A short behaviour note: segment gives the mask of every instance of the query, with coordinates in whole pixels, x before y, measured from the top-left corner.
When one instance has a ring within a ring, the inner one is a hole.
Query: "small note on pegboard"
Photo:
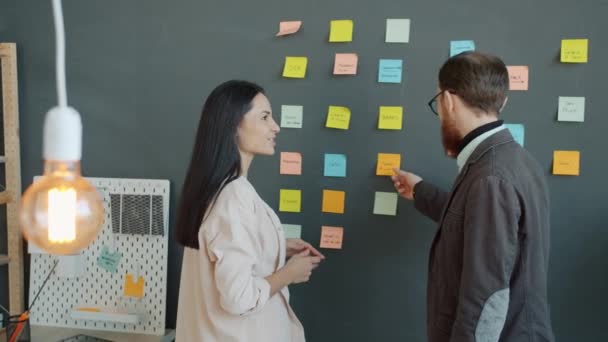
[[[144,286],[145,282],[143,276],[139,276],[136,283],[134,280],[134,276],[128,273],[125,276],[124,292],[123,295],[127,297],[142,298],[144,297]]]
[[[116,273],[119,264],[122,257],[122,253],[118,252],[110,253],[108,246],[103,246],[100,254],[97,259],[97,265],[102,268],[112,273]]]

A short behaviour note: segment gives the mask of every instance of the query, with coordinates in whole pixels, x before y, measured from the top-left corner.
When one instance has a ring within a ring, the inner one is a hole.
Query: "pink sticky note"
[[[343,233],[343,227],[338,227],[322,226],[321,238],[320,245],[321,248],[338,249],[342,249]]]
[[[294,152],[281,152],[280,174],[289,175],[301,175],[302,157],[300,153]]]
[[[510,90],[521,90],[526,91],[528,90],[529,70],[528,66],[507,66],[509,77],[509,81],[510,85],[509,86]]]
[[[332,72],[336,75],[356,75],[357,73],[358,55],[353,53],[337,53],[335,57],[334,72]]]
[[[297,33],[301,27],[302,23],[302,21],[283,21],[285,22],[280,22],[280,26],[279,31],[276,35],[277,36],[282,36]]]

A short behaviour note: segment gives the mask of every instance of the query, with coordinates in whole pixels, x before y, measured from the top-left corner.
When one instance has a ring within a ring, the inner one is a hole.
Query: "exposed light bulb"
[[[56,33],[56,59],[57,87],[59,106],[51,109],[46,116],[44,126],[44,174],[29,187],[22,196],[19,219],[24,236],[27,240],[48,253],[62,255],[77,254],[94,241],[103,224],[103,205],[101,197],[94,186],[81,175],[80,167],[82,138],[82,126],[79,113],[67,105],[67,98],[65,82],[65,51],[63,18],[60,0],[53,0],[53,5]]]

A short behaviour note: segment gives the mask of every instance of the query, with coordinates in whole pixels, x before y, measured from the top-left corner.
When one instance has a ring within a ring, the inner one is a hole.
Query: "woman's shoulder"
[[[256,191],[246,178],[241,176],[233,180],[224,186],[216,198],[214,205],[221,208],[238,206],[244,209],[253,208],[257,195]]]

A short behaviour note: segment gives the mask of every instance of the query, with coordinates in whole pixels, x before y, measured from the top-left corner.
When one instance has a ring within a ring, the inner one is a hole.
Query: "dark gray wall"
[[[276,210],[280,187],[303,188],[303,213],[279,215],[284,222],[303,224],[303,237],[318,246],[321,225],[345,226],[344,250],[326,252],[328,258],[307,284],[292,287],[292,302],[312,341],[423,341],[425,334],[425,297],[427,253],[436,227],[404,201],[399,202],[397,218],[371,215],[374,191],[391,191],[389,180],[373,175],[377,152],[403,153],[404,166],[447,188],[456,174],[455,162],[442,156],[437,119],[425,105],[435,93],[437,69],[446,58],[450,39],[475,39],[478,49],[500,55],[509,65],[530,65],[530,91],[512,93],[503,117],[509,122],[526,124],[526,147],[546,169],[552,197],[552,252],[549,286],[554,328],[559,341],[598,341],[608,339],[604,308],[608,306],[608,212],[605,197],[608,168],[603,141],[608,120],[604,113],[608,52],[606,44],[608,3],[604,0],[554,1],[427,0],[423,1],[290,1],[282,0],[246,1],[115,1],[65,0],[69,102],[82,113],[84,125],[84,174],[91,176],[171,179],[172,224],[202,102],[213,87],[225,80],[235,78],[253,80],[266,87],[278,120],[281,104],[304,104],[304,129],[284,129],[278,138],[278,151],[302,151],[304,158],[302,176],[278,176],[278,155],[255,160],[250,177],[260,194]],[[21,117],[22,173],[24,186],[41,170],[41,136],[44,113],[55,104],[53,30],[50,1],[28,0],[0,1],[0,40],[18,42]],[[581,177],[556,177],[549,174],[554,149],[577,149],[582,151]],[[561,38],[590,38],[590,62],[582,65],[567,65],[557,62]],[[557,96],[587,96],[585,124],[556,123]],[[181,248],[170,244],[167,324],[174,327],[179,283]],[[375,129],[378,105],[403,105],[406,109],[404,131],[380,132]],[[386,17],[412,18],[411,43],[403,45],[383,43]],[[378,58],[404,58],[404,82],[400,85],[376,84]],[[322,128],[328,105],[346,105],[354,111],[350,131],[342,132]],[[348,154],[348,179],[322,178],[322,155],[328,151]],[[306,80],[282,80],[280,73],[285,55],[306,55],[310,59]],[[325,188],[346,190],[346,215],[320,214],[321,191]],[[329,20],[345,18],[355,20],[354,42],[346,44],[328,44]],[[331,70],[335,52],[359,53],[359,74],[354,77],[332,77]],[[289,38],[274,39],[279,20],[300,19],[304,21],[302,32]]]

